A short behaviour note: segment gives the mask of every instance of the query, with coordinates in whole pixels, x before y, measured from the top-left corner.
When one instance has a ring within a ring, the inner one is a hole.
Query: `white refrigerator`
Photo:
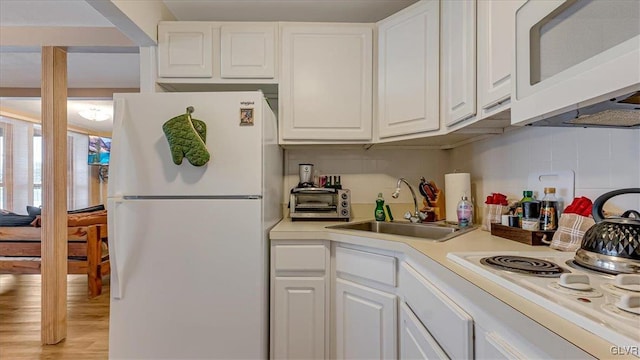
[[[282,218],[283,183],[282,152],[278,145],[276,118],[260,91],[250,92],[124,94],[114,95],[115,110],[107,203],[111,268],[111,286],[109,348],[109,359],[264,359],[268,357],[268,230]],[[185,157],[180,165],[175,164],[162,127],[167,120],[184,113],[189,106],[193,107],[192,117],[206,123],[205,143],[211,158],[205,166],[192,166]]]

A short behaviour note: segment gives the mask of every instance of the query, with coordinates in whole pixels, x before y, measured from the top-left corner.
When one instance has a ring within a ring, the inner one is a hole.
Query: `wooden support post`
[[[43,199],[42,234],[42,290],[41,339],[43,344],[57,344],[66,337],[67,326],[67,180],[67,55],[64,48],[45,46],[42,50],[42,131],[43,139],[42,188]]]
[[[88,285],[90,296],[92,298],[101,294],[102,288],[101,257],[102,251],[101,230],[100,226],[89,226],[87,230],[87,242],[86,246]]]

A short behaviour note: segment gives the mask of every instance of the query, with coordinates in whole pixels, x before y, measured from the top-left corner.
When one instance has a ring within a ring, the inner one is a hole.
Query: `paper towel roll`
[[[445,174],[445,182],[446,216],[446,222],[458,223],[456,207],[463,195],[466,195],[470,201],[471,200],[470,173],[453,173],[451,174]]]

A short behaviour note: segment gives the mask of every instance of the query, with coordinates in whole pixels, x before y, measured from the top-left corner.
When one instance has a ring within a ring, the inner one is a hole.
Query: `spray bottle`
[[[457,210],[458,226],[462,227],[472,226],[473,212],[473,205],[464,193],[461,199],[457,205]]]

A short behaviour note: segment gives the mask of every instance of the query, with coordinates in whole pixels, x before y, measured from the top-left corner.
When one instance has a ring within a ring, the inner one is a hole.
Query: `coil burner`
[[[503,270],[541,277],[560,277],[561,274],[569,271],[552,262],[541,259],[520,256],[498,255],[499,256],[486,257],[481,259],[480,262],[484,265]]]
[[[505,289],[520,297],[538,305],[553,314],[613,344],[640,344],[640,316],[637,312],[639,305],[633,301],[640,295],[640,274],[621,274],[615,276],[598,272],[572,264],[576,253],[555,251],[551,252],[532,251],[490,252],[475,252],[448,253],[447,258],[473,272],[481,278]]]

